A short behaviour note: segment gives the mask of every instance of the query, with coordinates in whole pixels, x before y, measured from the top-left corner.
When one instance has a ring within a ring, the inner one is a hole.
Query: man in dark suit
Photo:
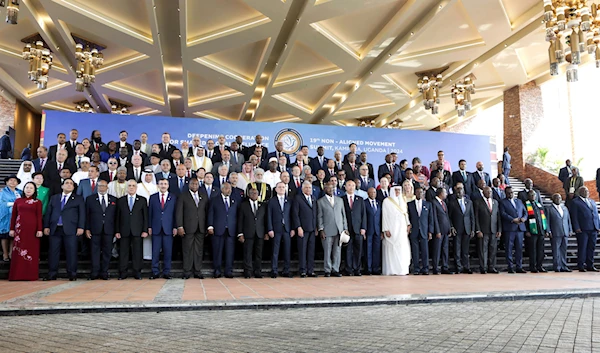
[[[437,166],[437,169],[432,169],[430,175],[430,180],[437,176],[441,183],[440,187],[444,187],[447,188],[447,192],[451,187],[452,189],[452,176],[449,170],[444,169],[444,161],[439,160],[439,159],[435,161],[435,165]]]
[[[522,201],[523,205],[528,199],[528,195],[531,190],[532,190],[536,193],[535,201],[541,204],[542,203],[541,196],[539,192],[539,191],[533,189],[533,181],[529,178],[528,178],[524,180],[525,189],[518,192],[518,199]]]
[[[186,177],[186,169],[185,165],[181,164],[176,169],[176,174],[175,178],[169,178],[169,192],[173,195],[177,197],[182,193],[188,191],[188,184],[191,178]]]
[[[360,176],[358,163],[357,165],[356,160],[356,155],[351,152],[347,155],[348,159],[348,163],[344,163],[343,168],[343,169],[346,173],[346,176],[348,180],[353,180],[358,177]]]
[[[470,240],[474,237],[475,225],[475,219],[473,205],[472,201],[466,199],[464,192],[464,188],[455,188],[455,197],[449,199],[447,204],[451,226],[451,231],[455,238],[454,247],[455,252],[454,256],[457,273],[462,273],[473,274],[470,268],[469,251]]]
[[[109,183],[116,180],[117,178],[117,174],[118,162],[115,158],[112,158],[108,159],[107,164],[108,170],[105,171],[100,173],[100,177],[99,178],[108,182]]]
[[[136,195],[137,189],[137,183],[131,179],[127,183],[127,194],[117,200],[117,212],[115,230],[117,239],[120,239],[119,264],[119,281],[127,278],[130,249],[132,256],[132,265],[134,272],[134,278],[140,281],[143,262],[143,239],[149,235],[148,230],[149,218],[146,198],[142,196]],[[156,257],[158,260],[158,253]]]
[[[316,197],[319,197],[323,192],[324,186],[328,183],[325,179],[325,170],[318,170],[316,174],[316,179],[312,184],[319,189],[319,196]]]
[[[263,169],[268,169],[268,160],[269,162],[271,158],[276,158],[277,161],[279,161],[279,157],[284,156],[286,157],[287,163],[289,163],[289,159],[287,155],[283,152],[283,142],[281,141],[277,141],[275,145],[275,151],[268,153],[262,165]],[[264,150],[263,153],[264,155]]]
[[[250,278],[252,274],[257,278],[263,278],[261,271],[263,246],[266,234],[266,222],[267,202],[258,202],[258,190],[252,187],[248,192],[248,200],[242,202],[237,215],[239,228],[238,237],[239,241],[243,243],[244,251],[244,274],[245,278]]]
[[[43,172],[50,159],[48,157],[48,149],[44,146],[40,146],[37,150],[37,158],[32,161],[34,167],[36,172]]]
[[[381,237],[382,233],[381,228],[382,217],[381,206],[381,202],[377,200],[377,193],[375,187],[370,187],[367,192],[369,197],[364,201],[366,208],[366,218],[367,222],[366,237],[366,243],[365,247],[366,251],[365,262],[366,260],[367,275],[381,275]]]
[[[431,201],[434,214],[434,223],[435,235],[433,247],[433,274],[438,275],[440,272],[440,256],[442,260],[442,274],[454,274],[449,269],[449,238],[451,235],[451,226],[448,212],[448,208],[445,201],[447,196],[447,191],[443,188],[437,188],[435,197]]]
[[[492,195],[495,200],[500,204],[501,204],[501,200],[505,199],[506,197],[505,191],[501,190],[499,186],[500,184],[500,180],[499,178],[495,178],[493,179],[492,180]]]
[[[324,147],[320,145],[317,149],[317,156],[311,159],[309,166],[310,166],[313,173],[315,174],[320,170],[325,170],[327,167],[327,163],[328,159],[324,155]]]
[[[346,274],[349,275],[361,276],[361,261],[363,241],[366,237],[367,222],[366,221],[366,209],[362,198],[355,194],[356,183],[352,180],[346,181],[346,194],[343,198],[345,211],[350,239],[347,245],[346,252]],[[353,158],[351,153],[350,158]]]
[[[138,183],[142,182],[142,173],[144,169],[143,166],[143,161],[142,157],[138,155],[135,155],[131,157],[131,162],[127,167],[127,180],[131,180],[132,179],[136,181]]]
[[[117,148],[118,148],[120,152],[122,148],[126,148],[128,153],[129,154],[126,155],[131,156],[133,149],[132,145],[131,144],[127,142],[128,135],[128,131],[122,130],[119,134],[119,140],[117,143]],[[120,156],[121,155],[123,153],[119,152]]]
[[[43,173],[44,177],[44,186],[49,187],[51,195],[61,192],[62,180],[61,181],[60,171],[63,169],[68,169],[72,175],[76,170],[75,166],[67,161],[67,150],[59,150],[56,155],[54,160],[48,163]]]
[[[390,196],[391,190],[389,183],[389,181],[386,177],[382,177],[380,180],[380,187],[377,191],[376,199],[382,204],[384,199]]]
[[[220,278],[223,255],[223,251],[225,248],[225,277],[229,278],[233,278],[233,266],[235,237],[237,234],[237,214],[239,205],[235,200],[231,198],[231,186],[228,182],[221,186],[220,193],[212,198],[209,203],[208,216],[207,220],[208,226],[208,234],[213,236],[212,241],[214,276],[216,278]]]
[[[152,274],[150,279],[160,278],[159,260],[161,248],[163,252],[163,278],[168,279],[172,278],[170,274],[171,266],[173,242],[173,237],[177,235],[175,216],[177,197],[169,191],[169,183],[166,179],[162,179],[158,183],[159,192],[150,196],[148,211],[149,227],[148,232],[152,237]]]
[[[435,177],[431,180],[429,189],[427,189],[425,197],[427,201],[433,204],[435,202],[433,202],[437,196],[437,190],[441,188],[440,186],[440,182],[439,178]]]
[[[191,179],[188,184],[189,191],[184,191],[177,197],[176,214],[176,223],[178,235],[182,237],[183,271],[183,279],[189,279],[194,271],[194,277],[202,279],[202,266],[204,239],[206,235],[206,217],[209,200],[207,196],[199,191],[199,183],[197,179]]]
[[[367,165],[361,165],[359,168],[359,175],[357,178],[361,179],[360,189],[364,191],[368,191],[368,189],[372,187],[374,188],[375,186],[375,181],[371,178],[369,176],[369,170]]]
[[[299,261],[299,271],[302,278],[307,276],[312,277],[317,277],[314,271],[315,248],[317,221],[317,201],[314,197],[312,184],[308,181],[304,181],[301,188],[296,195],[292,207],[292,220],[293,228],[296,230]]]
[[[212,173],[206,173],[204,178],[203,187],[199,188],[200,192],[204,193],[208,196],[209,200],[214,197],[216,197],[220,195],[220,188],[217,188],[215,184],[214,183],[214,177]]]
[[[479,180],[483,180],[485,181],[485,185],[490,187],[492,186],[490,177],[488,173],[484,171],[484,166],[483,162],[479,161],[476,165],[477,170],[472,174],[473,178],[473,182],[476,186]]]
[[[571,272],[567,264],[567,241],[568,237],[574,235],[569,211],[566,206],[561,204],[562,198],[559,193],[552,194],[552,205],[546,207],[546,212],[548,224],[548,233],[550,234],[551,240],[553,259],[553,270],[556,272]]]
[[[117,208],[117,198],[108,194],[108,183],[104,180],[100,180],[97,186],[98,190],[98,194],[91,194],[85,198],[85,208],[86,212],[85,223],[85,234],[87,238],[91,240],[92,266],[92,270],[89,279],[94,280],[100,278],[104,280],[108,280],[108,266],[112,249],[112,241],[115,233],[115,227]]]
[[[301,170],[296,164],[292,169],[291,175],[288,174],[290,179],[287,183],[289,191],[288,196],[293,200],[294,196],[302,193],[302,186],[303,180],[301,177]],[[283,180],[283,172],[280,179],[285,182],[287,182]]]
[[[358,162],[359,168],[364,165],[367,166],[368,170],[368,174],[369,178],[373,179],[375,178],[374,173],[373,165],[371,163],[367,162],[367,153],[363,151],[363,152],[360,153]]]
[[[292,206],[285,195],[286,185],[282,181],[276,184],[276,194],[269,202],[267,212],[267,229],[268,235],[273,241],[272,266],[271,278],[277,278],[278,274],[278,260],[281,244],[283,241],[283,250],[284,266],[282,276],[292,278],[293,276],[290,270],[291,246],[291,239],[295,234],[291,220],[291,210]]]
[[[492,198],[492,191],[490,187],[486,186],[483,190],[483,198],[474,201],[475,229],[478,243],[480,270],[481,274],[485,274],[488,272],[496,274],[499,273],[496,267],[497,242],[500,237],[502,230],[501,217],[499,211],[499,205],[497,201]]]
[[[98,179],[99,173],[98,167],[94,166],[89,166],[88,178],[81,180],[77,188],[77,194],[81,196],[86,200],[89,196],[98,192],[98,182],[102,179]]]
[[[527,214],[523,203],[515,199],[512,187],[508,186],[505,190],[506,198],[500,201],[500,210],[502,222],[502,227],[505,244],[506,258],[509,273],[514,273],[516,268],[516,273],[527,273],[522,267],[524,233],[526,230]],[[514,250],[514,262],[513,259],[513,248]]]
[[[470,197],[472,201],[475,201],[484,197],[483,195],[483,191],[486,185],[485,184],[485,180],[481,179],[479,179],[475,187],[474,186],[473,191],[470,196]]]
[[[392,178],[392,184],[395,185],[399,183],[401,176],[401,172],[399,166],[393,163],[392,162],[392,157],[389,153],[385,157],[385,163],[380,165],[378,168],[378,179],[381,179],[385,174],[389,174]]]
[[[589,192],[588,188],[584,186],[577,191],[579,197],[574,199],[570,210],[573,230],[574,229],[577,237],[578,251],[578,268],[580,272],[584,272],[588,271],[599,272],[594,266],[594,255],[598,233],[600,232],[600,223],[596,203],[589,198]]]
[[[571,162],[568,158],[565,163],[565,167],[561,168],[558,175],[558,179],[564,184],[566,180],[567,180],[572,177],[572,169]]]
[[[419,186],[415,190],[415,199],[407,204],[408,208],[409,218],[411,225],[410,237],[413,271],[413,275],[429,275],[429,260],[428,241],[432,239],[432,235],[435,231],[434,212],[431,203],[423,199],[423,189]]]
[[[170,179],[175,179],[176,177],[175,173],[171,173],[171,162],[167,159],[163,159],[160,164],[161,168],[161,172],[155,174],[157,184],[160,180],[165,179],[170,183]]]
[[[49,266],[48,276],[43,280],[56,280],[57,276],[61,246],[64,244],[67,267],[67,274],[71,282],[77,280],[77,237],[83,235],[85,226],[85,203],[82,197],[74,194],[75,183],[70,179],[66,179],[62,185],[62,193],[52,196],[48,205],[44,219],[44,235],[50,236],[49,241],[48,268]]]
[[[142,161],[141,165],[150,164],[149,157],[145,152],[141,150],[142,145],[140,140],[134,140],[133,147],[133,149],[130,155],[132,159],[135,156],[140,156],[142,160]]]
[[[262,149],[261,162],[264,160],[269,153],[268,148],[263,145],[262,142],[262,136],[260,135],[256,135],[255,138],[255,144],[249,147],[248,150],[247,158],[246,159],[248,160],[250,156],[255,154],[255,150],[258,148]]]
[[[99,153],[105,150],[106,147],[104,142],[102,140],[101,136],[101,132],[98,130],[93,130],[90,137],[91,137],[90,142],[91,142],[90,149],[91,152],[97,152]]]
[[[462,182],[464,186],[465,190],[465,194],[471,194],[474,186],[473,181],[473,176],[467,170],[466,172],[467,163],[463,158],[459,162],[459,170],[453,172],[452,177],[452,185],[456,185],[457,182]]]
[[[532,189],[528,194],[528,199],[525,203],[525,207],[527,212],[528,218],[525,236],[530,239],[529,244],[530,248],[529,253],[530,270],[532,273],[547,272],[543,267],[545,237],[549,236],[547,220],[542,204],[535,201],[537,194]]]
[[[170,159],[174,150],[177,148],[170,143],[171,137],[169,133],[165,132],[166,133],[163,133],[161,138],[161,142],[159,145],[159,154],[161,161],[165,159]]]
[[[324,169],[325,173],[325,179],[323,179],[327,182],[333,177],[337,177],[335,165],[335,161],[333,159],[329,159],[327,162],[327,168]]]
[[[566,197],[565,204],[570,208],[572,200],[576,197],[576,192],[580,187],[584,186],[584,182],[583,178],[579,174],[579,170],[577,167],[573,167],[571,171],[572,175],[563,181],[563,188],[565,192]]]
[[[48,158],[53,161],[56,161],[57,153],[58,151],[63,150],[68,153],[67,154],[67,158],[71,157],[74,153],[74,149],[73,148],[73,152],[70,152],[67,146],[66,141],[66,136],[64,133],[60,133],[58,134],[57,135],[57,144],[53,145],[50,145]]]

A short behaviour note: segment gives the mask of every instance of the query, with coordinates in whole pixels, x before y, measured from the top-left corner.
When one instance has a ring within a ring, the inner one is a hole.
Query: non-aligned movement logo
[[[283,142],[283,152],[291,156],[295,156],[300,149],[303,143],[302,137],[299,132],[295,130],[290,128],[286,128],[279,131],[275,136],[275,141],[279,141]]]

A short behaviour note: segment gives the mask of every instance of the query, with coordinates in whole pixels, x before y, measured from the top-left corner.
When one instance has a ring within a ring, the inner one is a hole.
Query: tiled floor
[[[378,297],[405,295],[451,295],[459,293],[475,294],[500,292],[595,289],[600,291],[600,274],[575,272],[570,274],[562,273],[535,274],[463,275],[413,276],[395,277],[373,276],[333,278],[282,278],[246,279],[242,278],[226,279],[184,280],[180,279],[134,280],[87,281],[83,280],[72,282],[61,280],[50,282],[16,282],[0,281],[0,306],[12,307],[22,305],[50,305],[60,303],[70,304],[81,303],[147,303],[158,302],[181,303],[199,301],[234,301],[272,299],[298,299]]]

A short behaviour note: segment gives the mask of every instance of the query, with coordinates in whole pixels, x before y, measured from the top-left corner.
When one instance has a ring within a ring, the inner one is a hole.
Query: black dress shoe
[[[516,271],[516,273],[523,274],[527,273],[528,272],[522,269],[523,268],[518,268]]]
[[[292,278],[294,277],[292,273],[286,273],[281,276],[283,277]]]
[[[500,272],[495,268],[490,269],[487,271],[490,273],[497,274]]]
[[[302,278],[306,278],[307,277],[306,273],[301,273],[300,276]]]
[[[234,278],[233,274],[225,274],[225,278],[231,279]]]
[[[272,272],[270,276],[272,277],[270,278],[277,278],[278,276],[278,274],[273,272]]]
[[[587,270],[588,271],[595,272],[599,272],[600,270],[599,270],[593,266],[592,267],[588,267]]]
[[[424,275],[429,275],[429,272],[422,272],[419,274]]]
[[[77,281],[77,277],[73,276],[70,276],[69,279],[69,281]]]
[[[309,272],[308,277],[314,278],[317,278],[318,276],[317,274],[313,272],[314,273],[310,273]]]
[[[515,272],[512,268],[510,269],[508,269],[508,273],[510,274],[514,274]]]
[[[204,276],[201,274],[196,274],[195,273],[194,278],[199,279],[204,279]]]
[[[439,272],[435,270],[431,272],[433,273],[431,274],[435,275],[439,275]]]
[[[343,277],[343,276],[342,274],[338,272],[334,272],[332,275],[332,276],[337,277]]]
[[[108,280],[109,276],[108,278],[108,275],[102,275],[99,277],[103,280]]]
[[[331,276],[331,274],[326,272],[324,275],[324,277],[326,277],[327,278]]]
[[[120,276],[119,275],[118,280],[123,280],[127,279],[127,276]]]
[[[466,274],[471,274],[473,273],[472,270],[468,269],[463,269],[461,272],[461,273]]]
[[[172,276],[169,274],[165,274],[164,273],[163,278],[168,280],[172,279]]]
[[[488,272],[485,270],[480,270],[480,274],[485,274]]]
[[[366,270],[365,275],[368,276],[372,275],[372,272],[371,271],[367,271]]]
[[[539,268],[538,271],[541,273],[547,273],[547,270],[546,269],[542,267],[543,268]]]
[[[536,269],[532,270],[529,271],[532,273],[536,273],[540,272]]]
[[[449,270],[442,270],[442,274],[451,275],[455,273]]]
[[[46,276],[48,277],[44,277],[43,280],[44,281],[53,281],[57,279],[54,275],[54,277]]]
[[[86,279],[89,280],[96,280],[100,277],[98,276],[90,276]]]
[[[255,273],[254,277],[258,279],[262,279],[263,277],[264,276],[260,273]]]
[[[579,270],[578,268],[579,272],[586,272],[588,271],[584,268],[579,268]]]
[[[152,280],[159,278],[160,278],[160,274],[153,274],[151,275],[150,275],[149,279]]]
[[[418,272],[413,272],[412,275],[416,275],[414,276],[419,275],[421,274]]]
[[[244,278],[246,279],[250,279],[251,277],[250,273],[244,273]]]
[[[562,269],[562,272],[572,272],[572,270],[568,268],[564,268],[566,269]]]
[[[358,277],[362,276],[362,273],[360,271],[356,271],[354,274],[356,276],[360,276]]]
[[[214,273],[213,278],[217,279],[222,277],[222,274],[215,274]]]
[[[371,274],[375,275],[379,275],[377,276],[381,275],[381,271],[375,271]]]
[[[141,280],[142,278],[141,273],[136,273],[134,276],[135,279],[137,280]]]

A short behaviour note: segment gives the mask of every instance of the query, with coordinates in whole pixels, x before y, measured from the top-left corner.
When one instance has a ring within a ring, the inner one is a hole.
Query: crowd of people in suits
[[[206,252],[212,255],[214,277],[233,277],[236,248],[242,248],[244,277],[263,277],[262,262],[267,243],[270,247],[271,277],[293,277],[290,258],[297,256],[299,277],[316,277],[315,258],[321,243],[325,277],[408,274],[411,270],[413,275],[472,273],[469,248],[475,241],[480,273],[498,273],[496,266],[499,242],[504,246],[509,273],[525,273],[523,262],[524,243],[528,248],[530,272],[544,272],[544,244],[547,238],[551,240],[554,272],[570,272],[566,259],[568,236],[578,235],[578,270],[597,271],[593,263],[596,240],[600,227],[596,206],[577,171],[569,162],[559,176],[565,188],[565,205],[559,193],[552,195],[552,205],[545,208],[531,178],[524,181],[525,189],[516,194],[509,182],[510,155],[506,147],[502,173],[492,179],[480,160],[472,173],[467,170],[467,161],[460,159],[454,172],[443,151],[427,166],[417,157],[399,161],[395,153],[387,154],[382,164],[373,167],[365,151],[358,153],[356,144],[351,144],[347,155],[335,150],[333,158],[326,158],[323,146],[310,158],[308,146],[302,146],[293,157],[285,153],[281,142],[276,142],[273,151],[269,151],[258,134],[252,146],[245,146],[240,135],[227,146],[224,136],[202,142],[198,136],[175,147],[168,132],[162,134],[160,143],[151,145],[145,132],[130,144],[127,131],[122,131],[117,141],[103,142],[100,130],[93,130],[90,138],[79,141],[79,132],[73,128],[68,135],[58,134],[56,143],[48,148],[40,146],[34,161],[24,160],[18,174],[6,178],[6,187],[0,191],[0,232],[4,262],[10,262],[10,280],[37,280],[40,253],[48,252],[48,281],[57,279],[61,249],[64,249],[67,275],[70,280],[77,280],[77,266],[80,259],[91,260],[91,279],[108,279],[109,262],[118,257],[120,280],[132,276],[141,280],[144,260],[151,261],[150,278],[171,278],[172,257],[181,254],[183,261],[183,278],[203,278],[202,263]]]

